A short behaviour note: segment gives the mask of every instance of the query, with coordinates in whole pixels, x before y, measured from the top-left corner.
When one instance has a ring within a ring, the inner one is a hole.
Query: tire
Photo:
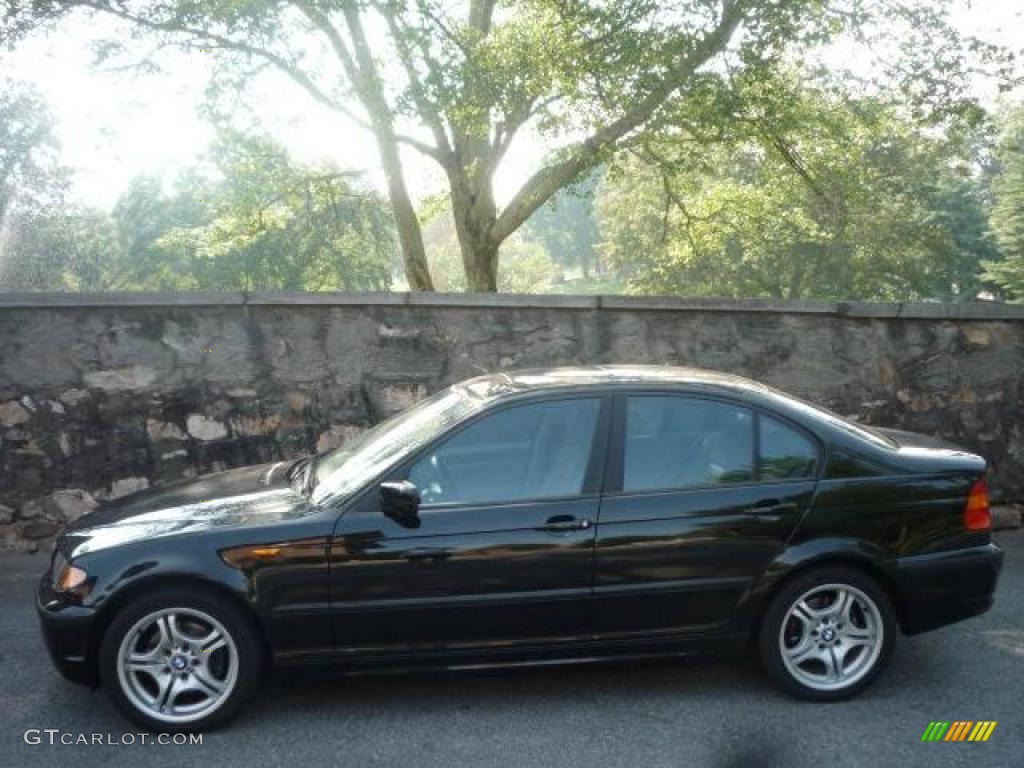
[[[764,670],[785,690],[798,698],[814,701],[838,701],[857,695],[881,673],[891,654],[897,633],[894,611],[885,590],[872,578],[856,568],[836,565],[814,568],[785,583],[769,605],[761,623],[758,639],[759,654]]]
[[[134,600],[121,609],[104,632],[99,654],[100,681],[117,708],[128,718],[154,732],[203,732],[221,725],[235,715],[258,686],[262,667],[262,653],[258,631],[253,620],[239,606],[219,596],[190,588],[168,588]]]

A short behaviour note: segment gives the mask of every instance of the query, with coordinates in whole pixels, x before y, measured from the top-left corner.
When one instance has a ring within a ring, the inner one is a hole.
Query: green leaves
[[[395,257],[394,235],[385,206],[374,194],[359,188],[357,177],[332,166],[310,167],[296,165],[278,143],[263,137],[223,131],[212,152],[213,172],[180,180],[169,209],[178,212],[177,221],[170,220],[158,238],[147,243],[135,262],[155,266],[178,265],[165,275],[193,281],[189,287],[218,288],[317,290],[387,290]],[[141,221],[136,217],[121,217],[127,226]]]
[[[6,232],[0,268],[0,289],[27,291],[92,291],[108,289],[115,264],[117,241],[113,224],[104,212],[77,208],[67,208],[62,210],[52,209],[19,214],[13,218]]]
[[[994,200],[991,217],[991,224],[997,243],[1005,257],[1005,261],[989,261],[985,263],[985,277],[999,287],[1012,299],[1018,301],[1024,300],[1024,108],[1019,107],[1007,116],[1006,125],[999,142],[996,154],[996,161],[999,171],[992,184]]]
[[[393,224],[386,205],[375,193],[363,188],[357,176],[331,166],[306,166],[295,163],[278,143],[264,137],[222,131],[207,164],[181,173],[169,191],[158,177],[138,177],[120,199],[111,214],[87,210],[47,211],[19,219],[10,235],[1,278],[6,289],[43,290],[388,290],[397,256]]]
[[[901,114],[877,100],[852,100],[783,81],[779,86],[787,95],[787,108],[760,111],[774,100],[760,81],[749,98],[742,87],[735,102],[740,114],[752,115],[748,124],[716,143],[692,142],[685,132],[670,130],[637,150],[635,156],[609,176],[599,195],[605,251],[610,263],[627,273],[630,289],[641,292],[788,298],[851,298],[909,300],[924,298],[973,299],[979,287],[978,264],[995,253],[986,237],[981,186],[966,147],[921,131]]]
[[[662,171],[652,179],[650,220],[641,229],[665,242],[650,253],[651,274],[670,274],[669,264],[688,264],[687,278],[672,290],[704,290],[722,273],[699,260],[712,251],[746,263],[763,261],[765,278],[739,290],[794,294],[852,286],[868,295],[914,295],[937,282],[935,263],[968,263],[986,250],[981,242],[966,246],[939,217],[920,209],[948,193],[917,174],[920,167],[945,180],[936,145],[893,125],[896,116],[945,136],[951,147],[975,134],[986,119],[973,85],[981,72],[1009,88],[1018,74],[1010,51],[961,35],[951,22],[947,0],[426,0],[9,0],[0,35],[8,44],[80,7],[116,16],[141,35],[218,57],[218,79],[239,103],[259,68],[273,67],[312,98],[372,130],[382,157],[411,283],[426,288],[421,236],[404,180],[397,144],[413,148],[442,165],[460,234],[461,259],[476,289],[493,289],[496,279],[495,251],[543,204],[596,166],[634,150]],[[307,215],[323,216],[329,189],[307,187],[305,196],[293,190],[261,214],[266,231],[245,229],[252,218],[223,219],[194,250],[212,254],[248,252],[256,262],[268,257],[273,232],[288,231]],[[493,180],[524,128],[558,148],[501,210],[494,200]],[[877,197],[889,218],[888,240],[865,228],[862,242],[849,239]],[[681,202],[700,210],[685,228],[685,249],[672,255]],[[814,260],[784,278],[773,263],[781,251]],[[941,290],[961,295],[967,284],[959,265]],[[758,247],[749,220],[758,220],[776,251]],[[231,210],[254,212],[262,201],[245,193]],[[723,220],[730,235],[711,235],[703,220]],[[806,100],[797,85],[812,81],[821,94]],[[728,215],[737,208],[752,214],[748,219]],[[830,284],[820,276],[828,268],[836,270]],[[671,188],[701,186],[681,196]],[[794,77],[794,62],[810,62]],[[1003,230],[1017,227],[1007,213]],[[657,193],[660,176],[672,182]],[[908,240],[897,248],[895,232]]]
[[[33,210],[59,201],[67,182],[67,171],[59,164],[57,143],[53,132],[52,119],[47,105],[35,90],[20,82],[0,78],[0,223],[15,206],[25,210]]]
[[[600,236],[597,219],[594,211],[593,198],[604,172],[602,167],[585,176],[579,183],[562,190],[550,201],[534,213],[523,229],[524,236],[529,240],[534,240],[545,248],[552,260],[565,267],[578,267],[586,279],[597,266],[597,243]]]

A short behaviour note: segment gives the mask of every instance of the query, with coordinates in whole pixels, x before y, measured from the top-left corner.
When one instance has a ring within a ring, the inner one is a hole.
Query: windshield
[[[313,503],[319,503],[329,498],[345,495],[355,490],[370,477],[409,454],[437,435],[480,409],[485,403],[463,387],[453,387],[444,390],[395,415],[336,450],[319,457],[317,462],[312,494]]]

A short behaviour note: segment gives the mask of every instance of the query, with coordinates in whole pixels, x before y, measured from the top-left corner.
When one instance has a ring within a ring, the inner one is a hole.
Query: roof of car
[[[468,380],[455,385],[475,397],[492,401],[545,390],[616,386],[646,388],[689,386],[693,389],[749,396],[749,400],[756,401],[807,425],[809,421],[835,435],[856,436],[861,444],[866,442],[876,446],[894,447],[892,441],[865,426],[754,380],[726,373],[690,367],[645,365],[595,365],[587,366],[528,369],[491,374]]]
[[[595,365],[583,366],[528,369],[491,374],[464,381],[459,385],[478,397],[490,399],[544,389],[636,384],[641,385],[696,385],[706,387],[717,387],[748,392],[769,390],[766,386],[752,380],[726,373],[689,367],[645,365]]]

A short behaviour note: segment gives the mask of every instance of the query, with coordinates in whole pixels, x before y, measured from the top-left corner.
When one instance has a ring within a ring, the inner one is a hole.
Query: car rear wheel
[[[191,590],[164,590],[130,603],[113,620],[104,635],[100,651],[101,681],[114,703],[128,717],[154,731],[174,732],[206,730],[222,723],[234,715],[258,684],[261,662],[260,648],[254,624],[239,607],[217,596]]]
[[[879,674],[887,661],[895,639],[896,625],[891,604],[885,592],[875,580],[856,569],[838,566],[815,569],[799,576],[782,588],[769,606],[761,626],[759,641],[760,656],[766,671],[784,688],[797,697],[818,701],[830,701],[848,698],[860,692]]]

